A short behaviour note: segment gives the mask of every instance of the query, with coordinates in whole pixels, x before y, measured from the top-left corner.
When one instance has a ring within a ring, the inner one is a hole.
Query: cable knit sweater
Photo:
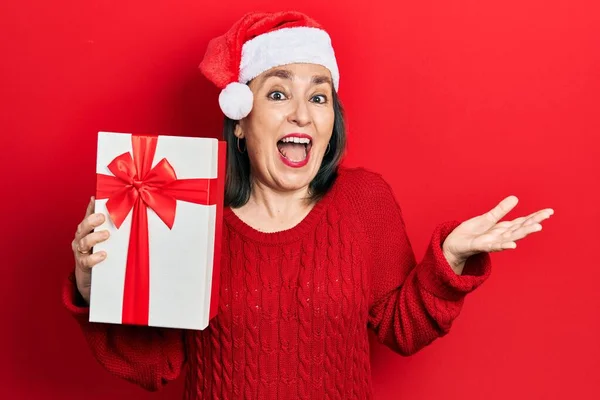
[[[401,210],[390,187],[380,175],[361,168],[340,168],[335,184],[302,221],[291,229],[274,233],[260,232],[247,225],[228,208],[224,209],[220,298],[218,314],[204,332],[95,323],[88,322],[88,312],[76,288],[72,271],[64,286],[63,302],[78,322],[95,358],[111,373],[153,391],[178,377],[186,365],[184,399],[372,399],[368,330],[372,329],[380,341],[399,354],[410,355],[447,333],[461,309],[465,296],[490,276],[490,254],[482,253],[468,258],[462,275],[455,274],[442,253],[443,239],[461,222],[447,221],[436,226],[424,257],[417,264],[407,233]]]

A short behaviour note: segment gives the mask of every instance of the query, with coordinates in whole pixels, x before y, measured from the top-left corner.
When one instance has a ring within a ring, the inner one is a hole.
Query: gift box
[[[224,193],[226,142],[215,139],[157,135],[145,135],[111,132],[99,132],[97,146],[97,181],[95,211],[106,215],[105,222],[94,230],[108,230],[111,237],[93,247],[93,252],[106,251],[107,257],[92,268],[90,296],[90,321],[108,323],[202,330],[208,326],[209,320],[217,313],[223,199]]]

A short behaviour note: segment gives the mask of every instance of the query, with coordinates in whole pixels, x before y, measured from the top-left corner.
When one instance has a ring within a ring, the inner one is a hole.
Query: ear
[[[238,138],[241,139],[243,139],[245,135],[244,134],[241,121],[237,121],[239,122],[235,125],[234,131],[234,135]]]

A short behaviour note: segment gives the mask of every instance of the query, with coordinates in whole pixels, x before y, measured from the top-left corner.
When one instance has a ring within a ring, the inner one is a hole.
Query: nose
[[[288,118],[289,122],[297,125],[302,127],[307,125],[311,123],[311,118],[308,101],[301,99],[292,99],[293,108],[290,113]]]

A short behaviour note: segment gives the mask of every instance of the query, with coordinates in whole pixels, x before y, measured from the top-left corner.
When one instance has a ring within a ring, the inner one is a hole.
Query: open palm
[[[446,256],[457,264],[463,262],[472,255],[483,252],[495,252],[517,248],[516,241],[521,239],[532,233],[542,230],[541,222],[553,215],[555,211],[550,208],[542,209],[531,214],[508,221],[498,222],[518,204],[518,197],[511,195],[502,200],[497,206],[485,213],[465,221],[455,228],[447,237],[443,245],[443,249]]]

